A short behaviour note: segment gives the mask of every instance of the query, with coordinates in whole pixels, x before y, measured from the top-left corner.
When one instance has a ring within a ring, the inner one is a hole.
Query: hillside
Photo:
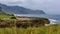
[[[19,6],[8,6],[0,3],[0,6],[4,12],[8,13],[12,14],[10,13],[17,14],[47,14],[42,10],[34,10],[26,8]]]
[[[5,12],[3,12],[1,6],[0,8],[0,14],[5,14]]]

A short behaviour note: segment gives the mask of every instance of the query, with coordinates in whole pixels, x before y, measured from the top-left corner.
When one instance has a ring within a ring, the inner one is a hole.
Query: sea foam
[[[50,20],[50,24],[55,24],[59,21],[52,19],[48,19]]]
[[[50,19],[49,18],[50,24],[45,24],[45,26],[47,26],[57,24],[58,20]]]

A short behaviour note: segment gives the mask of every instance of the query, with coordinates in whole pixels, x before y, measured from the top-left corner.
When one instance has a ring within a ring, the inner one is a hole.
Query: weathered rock
[[[49,24],[50,22],[49,19],[46,18],[27,18],[25,17],[25,18],[22,18],[22,20],[20,19],[21,17],[18,20],[16,24],[17,27],[24,27],[25,28],[25,27],[39,27],[39,26],[44,26],[45,24]],[[24,19],[24,20],[23,19]]]
[[[24,17],[21,21],[21,19],[11,20],[2,20],[0,19],[1,20],[0,23],[0,28],[11,27],[16,27],[21,28],[34,27],[38,27],[46,25],[44,24],[49,24],[50,23],[49,19],[45,18],[39,18],[35,17],[37,18],[30,17],[32,18],[28,17]]]

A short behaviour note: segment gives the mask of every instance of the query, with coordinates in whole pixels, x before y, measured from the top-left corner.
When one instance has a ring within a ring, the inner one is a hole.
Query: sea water
[[[16,16],[22,16],[33,17],[39,17],[48,18],[50,20],[51,24],[59,24],[60,22],[60,15],[53,15],[41,14],[13,14]]]

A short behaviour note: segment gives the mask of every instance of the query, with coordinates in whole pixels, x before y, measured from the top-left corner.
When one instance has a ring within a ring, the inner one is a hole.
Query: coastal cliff
[[[16,20],[13,16],[14,19],[10,18],[12,19],[0,19],[0,27],[4,28],[5,27],[14,27],[23,28],[32,27],[36,27],[45,26],[45,24],[49,24],[50,22],[47,18],[43,18],[31,17],[26,17],[22,16],[24,17],[19,16],[21,17],[16,17]]]

